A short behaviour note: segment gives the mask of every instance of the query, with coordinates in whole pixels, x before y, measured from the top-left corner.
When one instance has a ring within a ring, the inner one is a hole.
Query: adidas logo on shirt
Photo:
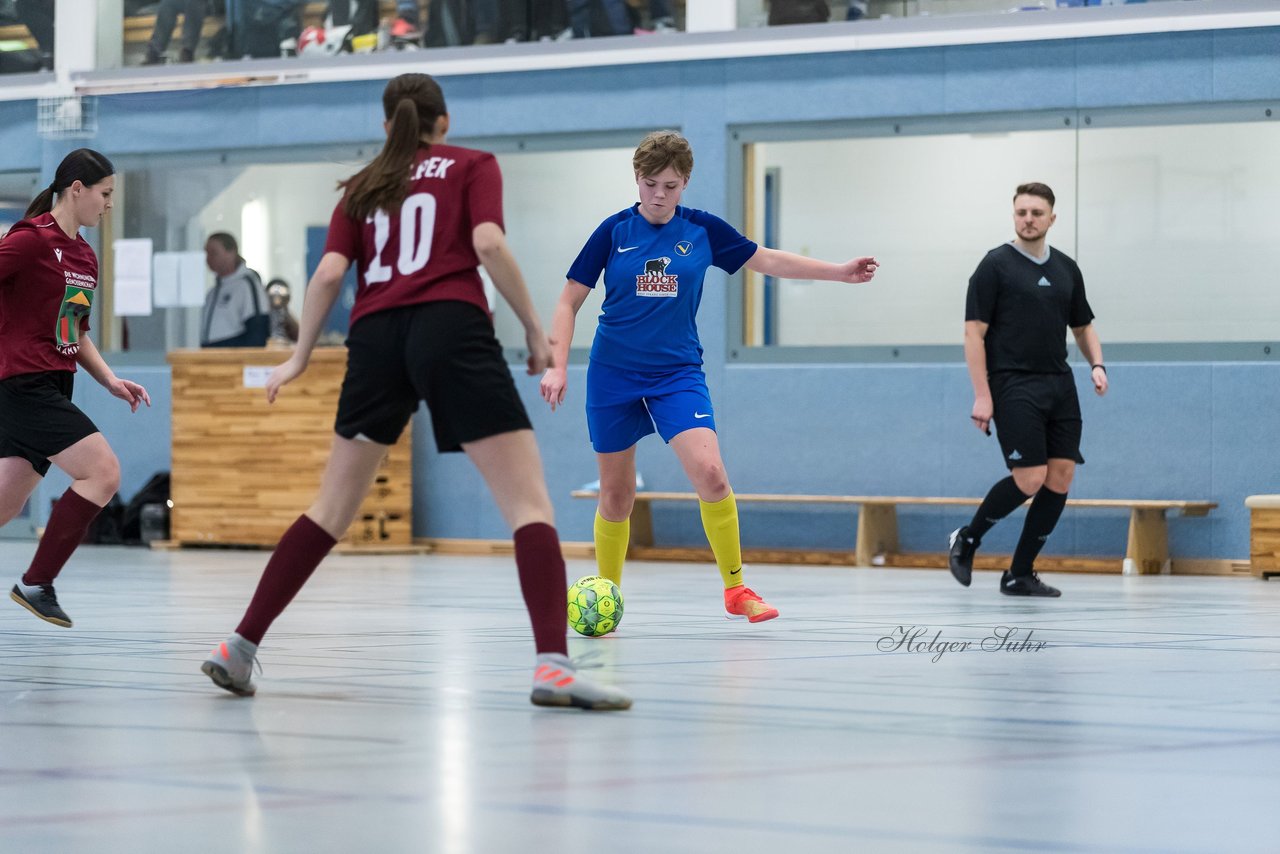
[[[1023,457],[1018,450],[1015,449],[1012,453],[1009,454],[1007,458],[1012,461],[1020,461]]]
[[[1042,276],[1038,281],[1038,285],[1042,287],[1050,287],[1051,283],[1046,277]]]

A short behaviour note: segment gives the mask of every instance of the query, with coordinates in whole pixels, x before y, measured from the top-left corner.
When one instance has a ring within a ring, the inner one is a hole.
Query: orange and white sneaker
[[[578,668],[567,656],[557,653],[544,653],[537,656],[532,691],[530,699],[533,704],[541,706],[575,707],[590,710],[624,710],[631,707],[632,701],[630,697],[615,687],[600,684],[582,674]]]
[[[237,634],[233,634],[225,641],[216,646],[202,665],[201,669],[218,687],[240,696],[253,696],[256,692],[256,686],[252,680],[253,671],[257,663],[257,646]]]
[[[779,611],[765,602],[752,590],[744,585],[725,589],[724,594],[725,607],[728,614],[746,616],[750,622],[755,623],[770,620],[779,616]]]

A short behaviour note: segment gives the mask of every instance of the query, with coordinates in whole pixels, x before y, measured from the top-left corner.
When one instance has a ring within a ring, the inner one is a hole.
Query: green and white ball
[[[568,620],[573,629],[583,636],[599,637],[614,631],[620,623],[624,611],[621,592],[616,584],[603,576],[588,576],[580,579],[568,589]]]

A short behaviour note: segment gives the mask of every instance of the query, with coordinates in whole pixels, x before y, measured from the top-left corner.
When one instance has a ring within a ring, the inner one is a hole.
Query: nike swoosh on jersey
[[[632,251],[639,248],[638,246],[634,246],[630,247],[622,248],[624,247],[619,247],[617,251],[621,253]]]
[[[702,419],[711,417],[711,413],[701,413],[695,412],[693,416],[696,419]]]

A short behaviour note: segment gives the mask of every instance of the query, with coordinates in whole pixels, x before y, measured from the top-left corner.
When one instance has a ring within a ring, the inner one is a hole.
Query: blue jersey
[[[604,271],[605,295],[590,359],[613,367],[643,371],[659,371],[703,363],[695,320],[707,268],[713,264],[732,275],[757,251],[757,245],[721,219],[704,211],[678,206],[671,221],[659,227],[651,224],[639,213],[639,203],[608,218],[596,229],[569,270],[566,277],[593,288]]]

